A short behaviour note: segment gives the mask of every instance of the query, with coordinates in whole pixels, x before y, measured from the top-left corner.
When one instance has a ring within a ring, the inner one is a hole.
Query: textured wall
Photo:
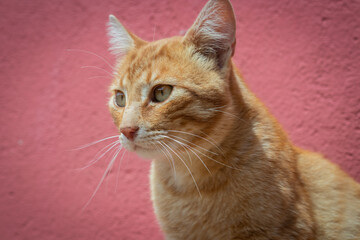
[[[85,210],[81,211],[96,187],[107,165],[106,159],[83,171],[73,170],[86,164],[105,143],[96,145],[85,150],[67,151],[82,144],[117,134],[106,106],[110,78],[106,72],[111,69],[98,57],[81,52],[70,52],[65,49],[79,49],[94,52],[107,58],[113,63],[114,59],[107,53],[107,41],[105,29],[108,14],[113,13],[130,29],[146,40],[158,39],[169,36],[181,34],[190,26],[205,2],[189,0],[177,1],[169,0],[135,1],[131,0],[113,1],[109,0],[39,1],[2,0],[0,6],[0,92],[0,239],[78,239],[144,239],[153,240],[162,238],[151,207],[148,177],[149,163],[131,154],[126,155],[120,172],[118,185],[116,184],[117,168],[113,171]],[[233,4],[237,17],[237,49],[235,61],[244,74],[249,85],[267,105],[289,133],[292,140],[299,145],[323,153],[360,181],[359,145],[360,141],[360,38],[359,1],[339,0],[269,1],[265,0],[239,1],[234,0]],[[94,68],[80,68],[84,66],[97,66],[105,70]]]

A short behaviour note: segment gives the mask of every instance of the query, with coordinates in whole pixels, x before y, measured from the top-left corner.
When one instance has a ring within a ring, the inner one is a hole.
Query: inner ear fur
[[[236,23],[234,13],[231,4],[228,0],[210,0],[204,7],[200,13],[192,26],[187,32],[184,38],[185,43],[194,45],[197,52],[208,58],[214,59],[216,62],[219,68],[223,68],[234,54],[236,42]]]

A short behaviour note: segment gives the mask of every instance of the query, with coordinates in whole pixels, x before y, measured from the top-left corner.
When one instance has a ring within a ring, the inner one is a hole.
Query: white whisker
[[[109,74],[110,77],[113,77],[113,74],[106,70],[100,67],[96,66],[81,66],[82,69],[87,68],[91,68],[100,70],[108,74]]]
[[[192,164],[192,160],[191,156],[186,147],[187,146],[183,146],[182,144],[183,149],[185,150],[187,154],[191,164]]]
[[[112,138],[119,137],[119,135],[114,135],[116,136],[112,136],[104,138],[88,144],[86,144],[77,148],[73,149],[70,150],[80,150],[93,145],[98,143]]]
[[[214,146],[220,151],[222,152],[222,150],[213,142],[211,142],[211,141],[196,134],[186,132],[182,131],[174,130],[168,130],[168,132],[176,132],[185,134],[200,138],[206,141]]]
[[[176,140],[177,139],[173,139],[170,137],[162,135],[163,136],[172,140],[178,143],[183,146],[187,147],[190,151],[194,153],[194,155],[196,155],[202,163],[209,173],[211,175],[212,175],[209,169],[203,161],[192,149],[194,149],[194,148],[186,144]],[[188,151],[187,153],[189,154]]]
[[[103,76],[100,75],[98,76],[93,76],[88,78],[88,80],[96,78],[108,78],[108,76],[105,76],[101,75]]]
[[[116,179],[116,183],[115,192],[117,192],[118,185],[118,181],[120,169],[122,162],[124,156],[127,151],[125,150],[122,155],[119,162],[117,172]]]
[[[115,161],[117,156],[120,152],[122,148],[120,147],[117,151],[115,155],[109,163],[102,177],[95,190],[88,201],[84,206],[82,209],[83,210],[87,207],[96,194],[104,180],[108,173],[112,167]]]
[[[194,148],[192,148],[200,154],[213,161],[226,167],[228,167],[235,170],[242,170],[237,168],[236,168],[229,165],[223,163],[214,159],[198,150],[199,149]]]
[[[153,34],[153,40],[151,41],[154,41],[155,37],[156,28],[156,24],[154,27]]]
[[[197,154],[192,150],[190,146],[187,146],[187,147],[193,154],[197,156],[197,157],[202,163],[209,173],[211,175],[212,175],[211,171],[209,169],[202,159],[197,155],[199,154]]]
[[[88,164],[83,167],[75,169],[76,170],[82,171],[83,170],[91,166],[97,162],[108,152],[112,149],[118,144],[120,143],[119,139],[118,141],[112,143],[106,146],[99,151],[95,156],[93,160],[88,163]],[[100,153],[101,152],[105,149],[108,148],[107,150],[98,157],[97,157]]]
[[[215,143],[216,141],[207,134],[204,132],[200,130],[199,131],[210,140]],[[218,148],[221,152],[223,155],[223,149],[221,149],[220,145]]]
[[[168,155],[168,156],[166,155],[173,170],[174,179],[176,180],[176,174],[175,163],[173,158],[171,154],[168,150],[163,144],[163,142],[159,141],[157,141],[160,145],[161,146],[167,151]]]
[[[113,67],[108,60],[101,56],[93,52],[87,51],[88,50],[74,49],[67,49],[67,51],[78,52],[80,52],[90,54],[95,56],[99,58],[105,62],[111,69],[112,70],[114,69],[114,65]]]
[[[182,162],[188,171],[192,178],[196,188],[199,194],[200,198],[202,198],[202,196],[199,188],[193,175],[191,171],[182,158],[169,146],[165,143],[163,141],[163,144],[169,148]]]
[[[240,120],[247,124],[248,124],[245,120],[231,113],[219,110],[213,109],[212,110],[212,111],[221,112],[225,114],[229,114],[228,115]]]
[[[172,137],[176,137],[174,138],[180,139],[199,148],[210,153],[211,153],[215,155],[219,155],[219,154],[204,148],[194,143],[192,143],[192,142],[178,136],[172,135],[170,136]],[[164,136],[163,134],[162,136]]]
[[[223,108],[227,106],[228,105],[225,105],[221,106],[208,109],[210,110],[215,110]]]

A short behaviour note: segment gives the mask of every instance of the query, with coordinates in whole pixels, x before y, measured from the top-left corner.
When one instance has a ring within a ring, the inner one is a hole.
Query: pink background
[[[106,106],[110,78],[105,71],[94,68],[80,68],[84,66],[96,66],[110,71],[109,67],[100,59],[92,55],[80,52],[71,52],[66,49],[79,49],[94,52],[109,59],[114,64],[114,58],[108,54],[105,26],[109,13],[115,14],[122,23],[142,38],[149,40],[182,34],[191,24],[206,1],[185,0],[181,1],[165,0],[140,1],[126,0],[110,1],[78,0],[74,1],[2,0],[0,7],[0,60],[1,86],[0,103],[0,239],[102,239],[163,239],[152,210],[148,179],[149,161],[144,161],[132,154],[125,155],[116,192],[117,165],[86,209],[81,211],[96,187],[107,165],[106,159],[83,171],[73,170],[87,164],[106,143],[96,145],[85,150],[73,151],[67,150],[117,133]],[[303,147],[321,152],[359,181],[360,177],[360,122],[360,34],[359,1],[308,0],[300,1],[234,0],[233,4],[237,18],[237,50],[234,59],[252,90],[263,100],[287,131],[294,142]]]

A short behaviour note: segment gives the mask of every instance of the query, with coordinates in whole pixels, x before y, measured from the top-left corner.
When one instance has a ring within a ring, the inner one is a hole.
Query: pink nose
[[[133,141],[135,137],[137,130],[138,132],[139,127],[124,127],[126,128],[121,128],[120,131],[128,140]]]

